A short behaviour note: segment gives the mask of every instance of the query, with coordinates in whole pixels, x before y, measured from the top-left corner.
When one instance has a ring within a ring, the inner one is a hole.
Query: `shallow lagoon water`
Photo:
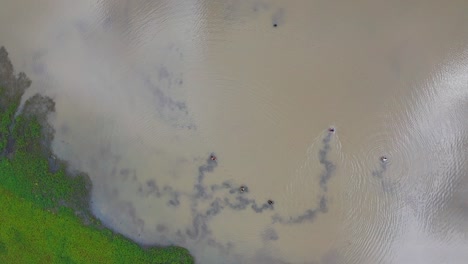
[[[464,263],[468,255],[467,131],[468,102],[467,3],[463,1],[392,1],[236,1],[232,0],[212,1],[16,1],[7,0],[0,9],[0,45],[7,46],[14,64],[34,81],[30,93],[41,92],[55,98],[57,113],[50,119],[56,130],[54,146],[57,155],[69,161],[73,168],[89,173],[93,181],[92,207],[95,214],[108,226],[142,244],[176,244],[189,248],[199,263]],[[327,131],[329,127],[336,127],[334,134]],[[246,185],[246,191],[240,192],[240,185]],[[381,155],[389,159],[382,163]]]

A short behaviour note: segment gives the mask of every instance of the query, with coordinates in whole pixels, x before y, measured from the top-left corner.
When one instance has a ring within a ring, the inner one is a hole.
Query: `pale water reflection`
[[[0,45],[6,46],[18,71],[24,71],[33,81],[31,92],[43,92],[55,98],[57,112],[51,121],[57,130],[54,150],[75,168],[89,173],[94,183],[92,206],[94,213],[110,227],[143,244],[177,244],[189,248],[199,263],[465,263],[468,258],[468,121],[468,21],[466,1],[334,1],[193,0],[113,1],[3,0],[0,9]]]

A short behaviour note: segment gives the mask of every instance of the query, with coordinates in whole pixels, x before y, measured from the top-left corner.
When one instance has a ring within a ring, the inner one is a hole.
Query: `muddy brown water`
[[[180,245],[188,248],[200,263],[465,263],[468,258],[468,121],[468,1],[237,1],[233,0],[151,1],[45,1],[5,0],[0,5],[0,45],[6,46],[17,69],[24,71],[33,81],[31,92],[42,92],[55,99],[57,112],[50,118],[56,130],[54,151],[75,169],[87,172],[93,180],[92,209],[107,226],[144,245]],[[328,127],[337,128],[333,134],[327,131]]]

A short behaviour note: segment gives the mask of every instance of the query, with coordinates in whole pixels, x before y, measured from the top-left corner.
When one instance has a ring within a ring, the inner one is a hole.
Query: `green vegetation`
[[[128,240],[105,229],[99,230],[84,226],[80,219],[76,217],[74,211],[66,207],[62,207],[55,213],[41,209],[33,203],[14,194],[0,187],[0,221],[3,225],[0,229],[0,263],[191,263],[191,258],[185,250],[176,247],[166,248],[156,248],[145,250]]]
[[[12,122],[16,111],[18,106],[19,105],[15,103],[8,106],[5,110],[0,113],[0,150],[2,150],[6,148],[7,142],[7,138],[8,134],[9,126]],[[1,91],[2,89],[0,87],[0,97],[1,95]]]
[[[0,52],[0,263],[194,263],[193,258],[186,249],[174,246],[169,247],[144,249],[126,238],[102,226],[89,210],[89,200],[91,183],[87,175],[81,174],[73,177],[68,175],[65,163],[53,157],[50,147],[53,137],[54,131],[47,121],[47,115],[55,109],[55,104],[50,98],[39,95],[33,96],[25,102],[22,111],[18,110],[22,96],[30,82],[23,73],[15,77],[5,49],[1,47]]]

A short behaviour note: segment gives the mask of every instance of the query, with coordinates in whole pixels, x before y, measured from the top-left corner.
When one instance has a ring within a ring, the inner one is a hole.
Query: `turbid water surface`
[[[6,46],[15,65],[33,79],[31,93],[42,92],[55,99],[57,113],[50,119],[56,130],[54,149],[59,156],[69,161],[73,168],[87,172],[93,180],[92,206],[94,213],[108,226],[142,244],[175,244],[187,247],[201,264],[220,263],[315,263],[323,264],[402,263],[418,264],[465,263],[468,257],[468,14],[468,2],[463,0],[363,1],[162,0],[44,1],[2,0],[0,6],[0,45]]]

